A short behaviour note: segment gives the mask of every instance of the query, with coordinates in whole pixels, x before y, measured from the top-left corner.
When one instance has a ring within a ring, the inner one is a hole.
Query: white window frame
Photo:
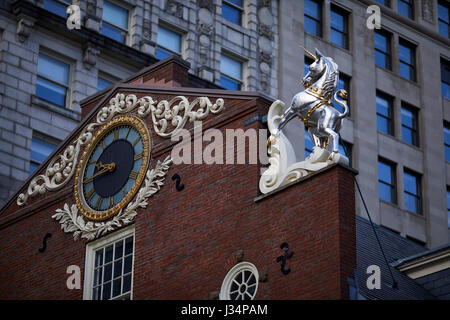
[[[114,243],[119,240],[129,237],[129,236],[133,236],[133,245],[131,279],[130,300],[134,299],[133,298],[134,266],[135,256],[135,228],[134,223],[133,225],[123,228],[97,240],[91,242],[86,245],[85,272],[83,291],[83,300],[92,300],[93,279],[94,271],[95,255],[95,251],[99,249],[107,246]]]

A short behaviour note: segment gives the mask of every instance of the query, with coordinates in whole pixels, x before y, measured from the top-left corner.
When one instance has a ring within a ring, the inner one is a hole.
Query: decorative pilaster
[[[271,11],[271,0],[259,0],[258,3],[258,58],[260,77],[260,83],[261,89],[265,92],[270,92],[270,77],[272,65],[272,54],[273,50],[272,43],[274,37],[272,29],[274,22],[274,18]]]
[[[214,18],[213,20],[214,5],[212,0],[198,0],[198,6],[199,8],[197,22],[198,41],[199,47],[199,76],[203,78],[212,82],[214,79],[214,74],[210,66],[210,62],[211,58],[210,55],[212,51],[211,48],[212,46],[211,41],[214,31]]]

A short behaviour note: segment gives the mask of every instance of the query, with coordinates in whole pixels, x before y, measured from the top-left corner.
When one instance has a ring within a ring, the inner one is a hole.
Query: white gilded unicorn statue
[[[262,174],[260,181],[260,189],[262,193],[267,193],[310,173],[321,169],[334,163],[340,163],[348,165],[348,158],[338,153],[339,139],[339,133],[342,121],[349,113],[349,109],[345,100],[341,100],[338,98],[347,99],[347,92],[341,89],[336,92],[339,76],[338,66],[331,57],[326,57],[317,48],[315,55],[303,48],[314,61],[309,67],[309,72],[304,76],[302,83],[305,89],[295,95],[289,107],[285,108],[284,103],[278,100],[273,103],[269,110],[267,118],[269,130],[271,135],[267,141],[270,167]],[[288,122],[295,118],[302,120],[315,146],[312,153],[304,161],[296,162],[294,147],[282,130]],[[342,113],[335,109],[331,100],[333,99],[345,109]]]

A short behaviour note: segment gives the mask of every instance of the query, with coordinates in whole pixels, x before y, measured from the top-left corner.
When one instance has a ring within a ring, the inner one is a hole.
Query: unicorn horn
[[[302,46],[300,46],[309,56],[315,60],[318,60],[316,56],[312,53]]]

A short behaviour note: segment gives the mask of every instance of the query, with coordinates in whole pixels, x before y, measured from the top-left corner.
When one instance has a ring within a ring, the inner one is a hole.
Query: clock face
[[[149,144],[149,136],[144,124],[137,118],[130,116],[122,116],[113,119],[98,131],[86,148],[79,165],[76,176],[75,197],[79,208],[87,218],[98,221],[107,219],[119,212],[134,196],[145,177],[148,163],[150,149]]]

